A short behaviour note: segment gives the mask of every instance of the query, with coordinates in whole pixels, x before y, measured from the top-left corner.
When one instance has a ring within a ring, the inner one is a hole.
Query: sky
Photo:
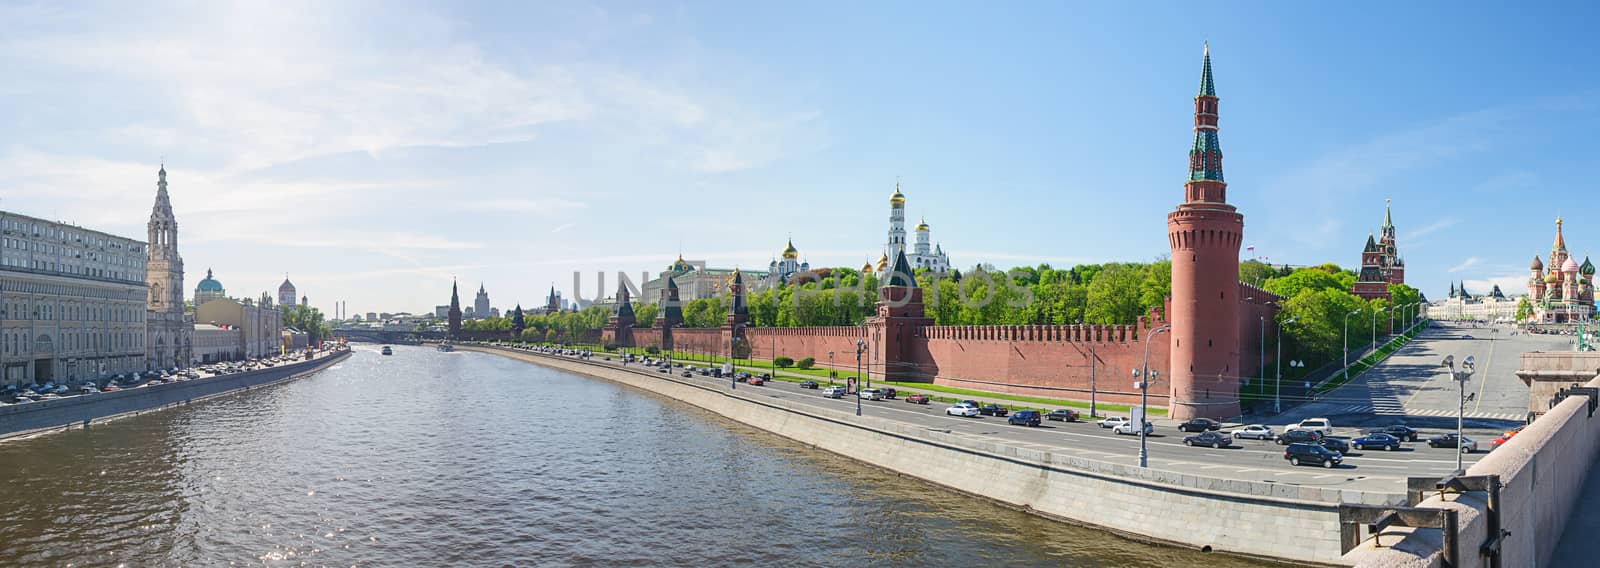
[[[1245,216],[1246,244],[1271,263],[1354,265],[1390,198],[1409,281],[1437,300],[1458,280],[1475,292],[1523,292],[1531,257],[1548,255],[1558,214],[1574,255],[1600,254],[1600,224],[1590,200],[1600,159],[1600,38],[1587,27],[1600,10],[1591,4],[1176,2],[448,2],[169,2],[0,3],[0,64],[0,208],[143,239],[161,163],[167,168],[190,289],[210,268],[233,296],[255,297],[288,277],[324,312],[345,300],[351,313],[425,311],[447,302],[452,278],[461,281],[465,304],[481,282],[497,307],[540,305],[552,284],[571,298],[575,270],[582,275],[581,298],[596,296],[596,273],[662,271],[678,254],[719,267],[764,268],[790,238],[812,266],[858,266],[879,256],[886,237],[889,197],[898,181],[908,200],[908,225],[924,217],[956,267],[1152,260],[1167,254],[1165,215],[1181,200],[1203,44],[1209,41],[1221,107],[1221,140],[1230,199]]]

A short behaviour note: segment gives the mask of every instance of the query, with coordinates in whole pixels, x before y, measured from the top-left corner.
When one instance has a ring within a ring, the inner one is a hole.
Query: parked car
[[[1220,429],[1221,424],[1214,420],[1207,418],[1195,418],[1179,425],[1178,430],[1185,432],[1194,432],[1215,431]]]
[[[842,398],[846,392],[845,387],[833,386],[821,390],[821,395],[828,398]]]
[[[1232,446],[1232,438],[1219,432],[1207,431],[1201,431],[1200,433],[1184,437],[1184,442],[1185,446],[1208,446],[1219,449]]]
[[[870,400],[884,400],[883,392],[879,389],[865,389],[858,392],[858,396],[863,399]]]
[[[1131,435],[1139,433],[1137,428],[1131,420],[1112,428],[1113,434],[1126,435]],[[1153,433],[1153,425],[1147,421],[1143,421],[1143,430],[1144,434],[1148,435]]]
[[[952,406],[946,409],[946,415],[969,417],[975,417],[979,416],[979,411],[977,407],[963,402]]]
[[[1293,443],[1319,443],[1324,436],[1319,432],[1311,430],[1288,430],[1275,437],[1275,442],[1280,445],[1285,445]]]
[[[895,399],[898,394],[895,388],[884,388],[880,389],[883,393],[885,399]]]
[[[989,404],[979,407],[980,413],[984,415],[990,415],[998,417],[1006,417],[1009,411],[1006,407],[995,404]]]
[[[670,373],[671,369],[669,366],[663,365],[658,368],[658,372],[661,373]]]
[[[912,394],[905,397],[906,402],[916,404],[926,405],[932,401],[928,396],[920,394]]]
[[[1040,426],[1042,422],[1041,415],[1037,410],[1020,410],[1012,414],[1008,419],[1008,424],[1013,425],[1020,425],[1034,427]]]
[[[817,389],[821,387],[817,381],[808,380],[802,382],[799,384],[800,388],[807,389]]]
[[[1114,428],[1123,424],[1129,421],[1129,419],[1125,417],[1108,417],[1097,422],[1100,428]]]
[[[692,378],[693,376],[693,372],[688,370],[685,370],[681,372],[681,376],[685,378]]]
[[[1046,419],[1054,421],[1075,422],[1079,420],[1079,414],[1075,411],[1068,409],[1058,409],[1045,415]]]
[[[981,406],[979,403],[973,400],[963,400],[958,403],[961,404],[965,404],[970,405],[976,408],[977,407]]]
[[[749,377],[746,382],[750,385],[757,386],[762,386],[767,382],[760,377]]]
[[[1325,448],[1344,454],[1349,453],[1350,446],[1346,439],[1328,436],[1321,439],[1318,443]]]
[[[1477,450],[1477,443],[1469,438],[1463,436],[1458,439],[1456,433],[1449,433],[1431,437],[1427,442],[1430,447],[1439,448],[1444,447],[1459,448],[1462,453],[1471,453]]]
[[[1380,432],[1353,439],[1350,445],[1359,450],[1365,450],[1374,448],[1378,448],[1389,451],[1397,450],[1401,448],[1401,443],[1400,439],[1392,435]]]
[[[1370,434],[1381,433],[1390,435],[1402,440],[1411,442],[1415,442],[1419,435],[1418,431],[1408,426],[1402,425],[1392,425],[1381,428],[1369,430],[1365,433]]]
[[[1274,431],[1270,427],[1259,424],[1253,424],[1240,428],[1236,429],[1230,432],[1231,436],[1237,439],[1252,438],[1250,439],[1264,440],[1276,438]]]
[[[105,388],[101,392],[116,392],[122,390],[120,387],[115,384],[107,384]]]
[[[1333,428],[1331,422],[1326,418],[1311,418],[1301,421],[1300,423],[1287,427],[1285,431],[1304,430],[1308,430],[1317,432],[1324,436],[1328,436],[1333,434]]]
[[[1288,445],[1285,450],[1284,457],[1292,465],[1310,464],[1321,465],[1326,468],[1333,468],[1343,461],[1341,454],[1316,444],[1306,443],[1294,443]]]

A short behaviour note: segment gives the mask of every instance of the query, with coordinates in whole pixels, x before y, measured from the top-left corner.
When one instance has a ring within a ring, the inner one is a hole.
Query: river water
[[[680,403],[609,383],[483,354],[400,347],[388,358],[363,345],[349,360],[308,379],[81,430],[0,443],[0,566],[231,565],[508,566],[662,565],[861,566],[871,565],[1251,566],[1241,559],[1136,543],[1104,533],[1042,519],[827,454]]]

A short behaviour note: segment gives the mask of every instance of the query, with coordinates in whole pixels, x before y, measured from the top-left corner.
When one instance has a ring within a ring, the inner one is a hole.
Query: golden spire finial
[[[1203,53],[1205,56],[1209,56],[1209,42],[1207,39],[1204,43],[1203,48]]]

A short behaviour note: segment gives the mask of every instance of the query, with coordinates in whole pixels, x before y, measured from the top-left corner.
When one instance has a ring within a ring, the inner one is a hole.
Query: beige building
[[[243,358],[243,342],[241,329],[228,328],[210,324],[195,324],[194,339],[194,352],[195,362],[200,364],[239,360]]]
[[[286,352],[302,351],[307,348],[309,341],[309,336],[306,332],[290,327],[285,327],[281,333],[281,340],[283,348]]]
[[[146,337],[145,344],[146,365],[152,369],[186,367],[193,359],[193,321],[184,311],[183,261],[178,251],[178,228],[167,189],[166,174],[163,166],[158,173],[157,195],[148,225],[148,252],[144,279],[148,287],[145,328]]]
[[[142,370],[146,368],[146,258],[145,243],[76,226],[0,211],[0,317],[0,384],[41,383],[50,382],[73,384],[83,380],[122,372]]]
[[[196,308],[195,322],[225,327],[237,328],[240,332],[240,348],[246,358],[276,355],[282,352],[282,329],[280,312],[276,308],[259,306],[248,300],[241,301],[227,298],[213,300]]]

